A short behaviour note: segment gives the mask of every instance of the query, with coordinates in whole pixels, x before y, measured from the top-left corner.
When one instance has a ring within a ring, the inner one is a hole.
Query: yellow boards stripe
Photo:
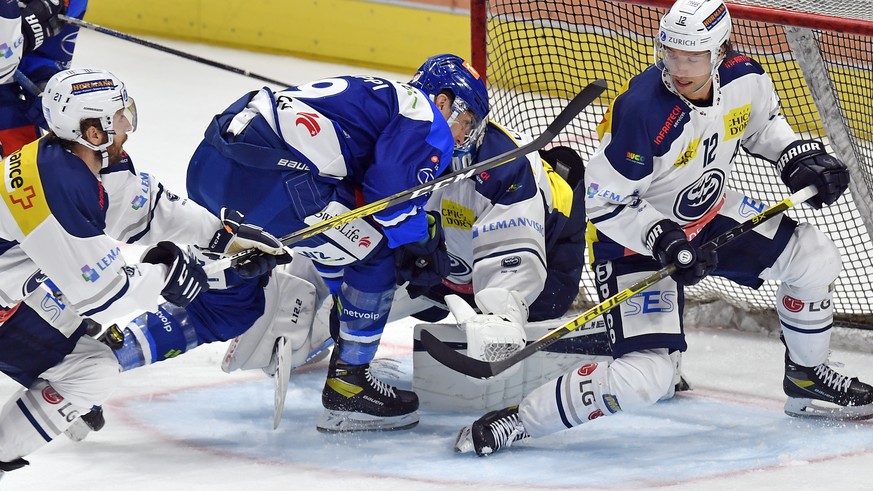
[[[50,213],[37,167],[38,141],[27,145],[20,150],[10,155],[4,162],[3,174],[5,187],[3,197],[6,204],[22,233],[26,236],[49,217]]]

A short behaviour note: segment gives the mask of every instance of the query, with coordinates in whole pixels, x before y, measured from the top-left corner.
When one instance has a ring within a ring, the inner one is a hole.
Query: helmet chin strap
[[[94,145],[89,142],[81,135],[76,141],[90,149],[100,153],[101,161],[101,169],[106,168],[109,164],[109,158],[108,149],[114,142],[114,132],[104,130],[106,133],[108,138],[106,143],[99,145]]]

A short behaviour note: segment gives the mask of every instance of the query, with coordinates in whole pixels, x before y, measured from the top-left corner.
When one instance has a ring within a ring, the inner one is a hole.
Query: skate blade
[[[462,428],[457,435],[454,447],[454,451],[460,453],[466,453],[473,452],[475,449],[472,434],[472,426],[469,425]]]
[[[417,412],[391,417],[381,417],[362,413],[331,410],[325,409],[322,414],[316,426],[317,431],[328,433],[360,432],[367,431],[384,431],[405,430],[415,426],[420,422]]]
[[[821,401],[815,401],[809,398],[797,398],[789,397],[786,401],[784,408],[784,412],[790,416],[800,418],[811,418],[843,421],[864,420],[873,418],[873,404],[861,406],[826,406],[821,404]]]

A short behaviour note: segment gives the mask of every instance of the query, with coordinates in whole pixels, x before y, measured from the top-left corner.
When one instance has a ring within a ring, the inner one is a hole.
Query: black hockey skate
[[[397,430],[412,428],[420,422],[417,412],[419,404],[417,395],[413,392],[396,388],[374,377],[370,370],[370,365],[346,365],[338,363],[335,346],[328,373],[328,377],[322,392],[323,413],[317,424],[317,430],[324,432],[339,432]]]
[[[501,410],[489,412],[469,426],[462,428],[456,439],[455,452],[468,452],[474,450],[478,456],[485,456],[497,451],[502,448],[511,446],[514,442],[530,437],[521,422],[518,413],[518,406],[513,406]]]
[[[860,381],[856,377],[850,378],[840,374],[831,368],[826,362],[815,367],[805,367],[792,362],[786,353],[783,389],[788,397],[784,409],[786,414],[796,417],[809,417],[846,420],[868,419],[873,417],[873,387]],[[838,407],[815,404],[814,401],[824,401]]]
[[[18,469],[27,465],[30,463],[22,458],[19,458],[9,462],[0,461],[0,479],[2,479],[2,476],[7,472]]]
[[[83,441],[91,431],[99,431],[105,426],[105,420],[101,406],[93,406],[90,411],[77,418],[74,422],[64,433],[73,441]]]

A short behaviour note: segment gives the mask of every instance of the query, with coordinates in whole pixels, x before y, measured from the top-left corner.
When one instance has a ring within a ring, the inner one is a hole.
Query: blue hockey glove
[[[688,286],[696,284],[711,273],[717,267],[718,261],[716,252],[713,248],[707,247],[695,248],[687,239],[685,233],[680,226],[668,219],[664,219],[656,223],[647,233],[646,244],[652,252],[654,257],[660,262],[662,266],[674,265],[678,268],[671,276],[679,285]]]
[[[447,277],[450,272],[450,261],[447,253],[440,215],[435,212],[427,212],[428,226],[428,237],[422,241],[403,245],[395,250],[395,261],[397,284],[402,284],[408,281],[410,285],[429,286],[440,284],[443,278]]]
[[[161,294],[168,302],[184,308],[200,293],[209,289],[207,274],[193,256],[184,251],[172,242],[163,241],[146,250],[141,260],[143,263],[160,264],[168,265],[169,270]]]
[[[226,208],[222,208],[219,215],[223,225],[215,234],[209,244],[209,251],[225,254],[232,254],[249,249],[257,249],[257,252],[247,256],[245,260],[234,266],[234,270],[243,278],[253,278],[269,272],[279,264],[288,264],[291,260],[291,256],[277,238],[255,225],[244,223],[244,215],[238,211]]]
[[[826,153],[822,143],[812,140],[798,140],[787,147],[782,153],[776,164],[781,174],[781,178],[792,192],[797,192],[811,184],[816,186],[818,194],[806,202],[817,209],[835,203],[848,187],[850,179],[850,174],[845,164],[836,158]]]
[[[20,12],[22,21],[21,28],[24,41],[24,54],[40,47],[46,39],[57,35],[65,25],[57,16],[66,13],[66,2],[62,0],[23,0],[18,3],[22,6]]]

